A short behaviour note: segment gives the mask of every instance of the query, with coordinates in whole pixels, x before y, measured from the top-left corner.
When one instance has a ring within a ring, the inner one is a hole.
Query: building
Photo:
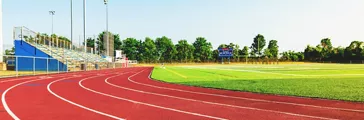
[[[103,41],[105,50],[104,53],[104,55],[112,57],[116,54],[113,53],[115,52],[114,49],[114,37],[110,32],[108,36],[109,38],[109,44],[107,44],[107,37],[106,33],[103,35],[104,39]],[[109,54],[107,54],[107,48],[109,48]],[[106,46],[110,45],[109,46],[109,47]]]

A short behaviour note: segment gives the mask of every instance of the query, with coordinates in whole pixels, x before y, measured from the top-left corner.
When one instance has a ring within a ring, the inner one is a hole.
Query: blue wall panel
[[[51,71],[58,71],[58,66],[60,71],[65,71],[67,70],[67,66],[61,62],[55,59],[51,59],[52,57],[26,42],[20,40],[16,40],[14,41],[15,47],[15,55],[18,56],[41,57],[39,58],[34,58],[36,59],[23,57],[18,57],[17,60],[18,61],[16,65],[18,70],[21,71],[32,71],[33,69],[33,64],[35,59],[35,70],[38,71],[46,71],[47,69],[47,59],[45,58],[50,58],[48,61],[48,70]]]

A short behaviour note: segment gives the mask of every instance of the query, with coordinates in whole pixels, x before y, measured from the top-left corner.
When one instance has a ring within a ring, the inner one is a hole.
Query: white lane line
[[[115,96],[108,94],[97,91],[86,87],[82,85],[82,82],[86,80],[82,80],[79,82],[79,86],[80,86],[86,90],[99,94],[105,96],[117,99],[126,101],[136,104],[140,104],[152,107],[168,110],[176,112],[180,112],[181,113],[193,115],[203,117],[214,119],[221,120],[227,120],[227,119],[211,116],[201,114],[197,113],[189,112],[181,110],[165,107],[160,106],[152,104],[142,102],[133,100],[120,97]],[[114,77],[120,76],[123,74],[118,74],[120,75],[112,76],[105,79],[107,80]]]
[[[82,73],[82,75],[74,75],[76,73],[65,73],[64,75],[56,74],[47,76],[45,75],[33,77],[22,78],[18,78],[6,80],[0,81],[0,83],[4,83],[16,81],[20,81],[30,79],[36,78],[41,79],[45,79],[55,77],[61,77],[73,75],[74,77],[83,77],[81,76],[83,75],[96,74],[92,72],[95,72],[93,71],[87,73],[86,74],[84,73]]]
[[[254,101],[263,102],[272,103],[281,104],[294,105],[299,106],[310,107],[326,109],[339,110],[344,111],[357,112],[364,113],[364,110],[352,109],[341,108],[331,107],[319,106],[315,105],[303,104],[297,103],[285,102],[273,101],[271,100],[257,99],[242,97],[238,97],[225,95],[217,94],[208,93],[200,92],[189,91],[187,90],[176,89],[165,87],[156,86],[142,83],[138,82],[132,80],[131,82],[138,84],[155,88],[170,90],[175,91],[190,93],[204,95],[214,96],[218,97],[229,98],[245,100]],[[151,76],[152,72],[151,71],[148,77],[151,81],[152,80],[150,76]]]
[[[0,83],[2,83],[14,81],[24,80],[36,78],[38,77],[27,77],[25,78],[18,78],[5,80],[0,81]]]
[[[198,67],[180,67],[182,68],[191,69],[195,68],[196,69],[214,69],[218,70],[235,71],[245,72],[258,73],[265,73],[270,74],[285,75],[289,76],[304,77],[325,77],[342,76],[364,76],[364,74],[334,74],[318,75],[313,75],[297,74],[293,74],[283,73],[271,72],[255,70],[248,70],[234,69],[218,68],[214,68]]]
[[[57,82],[61,81],[63,80],[56,80],[58,81],[54,81],[50,83],[47,85],[47,89],[51,94],[60,99],[71,104],[76,106],[90,111],[98,114],[106,116],[111,118],[120,120],[124,120],[125,119],[115,116],[99,111],[87,107],[76,103],[60,96],[52,91],[51,89],[51,85]],[[81,80],[84,80],[89,79],[97,77],[101,77],[99,76],[95,76],[91,77],[88,77]]]
[[[134,89],[121,86],[113,84],[108,81],[108,79],[106,79],[105,82],[110,85],[115,87],[131,91],[138,92],[146,94],[150,94],[153,95],[166,97],[178,99],[189,101],[200,102],[202,103],[216,105],[230,107],[244,109],[254,110],[267,112],[271,112],[276,113],[289,115],[296,116],[311,118],[319,119],[330,120],[335,120],[337,119],[322,117],[314,116],[299,114],[294,113],[286,112],[271,110],[257,108],[251,107],[247,107],[232,105],[228,104],[218,103],[206,101],[193,99],[180,97],[163,94],[156,93],[144,91]],[[132,80],[131,78],[139,74],[144,71],[139,72],[129,77],[128,78],[129,81],[132,82]]]
[[[3,92],[2,96],[1,97],[2,103],[5,109],[10,116],[15,120],[20,120],[11,110],[8,105],[6,101],[6,97],[5,99],[7,92],[8,92],[14,88],[21,85],[32,82],[43,80],[46,80],[44,79],[35,79],[37,80],[32,80],[23,82],[10,87],[11,88],[9,88]],[[69,79],[67,78],[62,78],[65,79]],[[73,77],[68,77],[71,78]]]

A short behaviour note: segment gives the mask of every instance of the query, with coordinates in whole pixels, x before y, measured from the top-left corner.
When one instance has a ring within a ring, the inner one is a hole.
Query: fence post
[[[68,60],[66,58],[66,71],[68,74]]]
[[[60,73],[59,66],[59,62],[60,64],[59,60],[57,60],[58,64],[57,62],[58,71],[58,75]]]
[[[19,75],[18,70],[18,65],[19,67],[18,62],[18,58],[19,57],[15,56],[16,60],[16,77],[20,76]]]
[[[36,72],[35,67],[36,63],[35,60],[36,60],[34,56],[33,58],[33,75],[35,75],[35,70]]]
[[[49,60],[49,58],[46,58],[46,65],[47,63],[46,68],[47,69],[46,73],[48,76],[49,68],[49,64],[48,66]]]

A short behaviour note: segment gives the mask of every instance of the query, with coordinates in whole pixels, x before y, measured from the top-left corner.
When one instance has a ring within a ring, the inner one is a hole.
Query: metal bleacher
[[[14,40],[17,40],[25,42],[42,52],[50,56],[57,61],[67,66],[68,71],[91,70],[100,69],[111,68],[115,67],[115,62],[110,61],[104,58],[99,55],[90,53],[83,51],[75,50],[79,47],[73,46],[71,42],[66,40],[68,38],[62,38],[55,35],[49,35],[42,33],[35,32],[23,26],[18,27],[14,27]],[[72,46],[72,49],[69,47]]]
[[[106,67],[108,62],[107,60],[98,55],[97,55],[90,53],[80,52],[75,50],[71,50],[69,49],[56,47],[42,44],[38,44],[33,42],[24,41],[32,45],[40,50],[45,53],[51,56],[61,62],[67,65],[69,70],[73,70],[75,71],[80,70],[81,66],[81,64],[85,64],[88,68],[89,69],[95,69],[95,64],[100,65],[97,67]]]

